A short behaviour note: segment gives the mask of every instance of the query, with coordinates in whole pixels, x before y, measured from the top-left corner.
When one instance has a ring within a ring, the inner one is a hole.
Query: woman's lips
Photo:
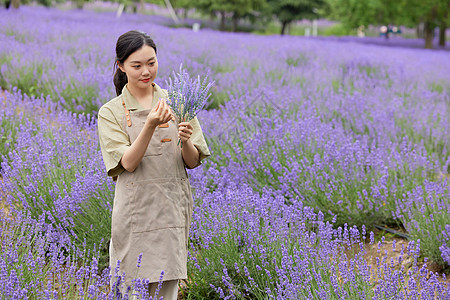
[[[150,78],[146,79],[141,80],[146,83],[148,83],[150,80]]]

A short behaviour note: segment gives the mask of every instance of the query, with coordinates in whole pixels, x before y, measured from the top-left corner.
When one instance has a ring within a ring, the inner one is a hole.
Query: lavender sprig
[[[208,73],[202,81],[198,75],[197,78],[191,78],[187,72],[180,66],[179,73],[173,72],[173,80],[169,76],[168,85],[168,100],[167,102],[171,107],[175,115],[179,122],[184,122],[192,120],[205,106],[209,97],[210,97],[209,90],[214,83],[214,81],[208,83]]]
[[[179,73],[173,72],[173,80],[169,77],[167,85],[168,85],[168,100],[167,102],[170,106],[178,121],[179,122],[187,122],[195,118],[195,117],[205,106],[211,94],[209,94],[209,90],[214,83],[214,81],[210,82],[208,80],[208,73],[202,81],[198,75],[197,78],[191,78],[187,72],[183,69],[181,63]],[[178,143],[180,143],[179,139]]]

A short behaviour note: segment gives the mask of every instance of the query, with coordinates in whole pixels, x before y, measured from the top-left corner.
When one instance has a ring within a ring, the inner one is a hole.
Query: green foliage
[[[0,254],[2,258],[10,258],[5,265],[9,275],[13,270],[18,274],[22,274],[24,279],[22,283],[25,284],[29,284],[38,278],[44,281],[51,270],[51,266],[47,264],[33,267],[29,266],[29,261],[36,260],[44,254],[46,254],[38,250],[45,249],[49,245],[45,238],[45,234],[41,231],[31,224],[24,223],[20,224],[12,219],[7,219],[3,216],[1,216],[0,225],[0,238],[2,242],[0,244]],[[14,252],[14,257],[10,254]],[[37,245],[41,245],[41,247],[37,247]],[[5,255],[9,253],[10,255]]]
[[[309,60],[307,56],[303,53],[301,53],[294,57],[288,57],[286,60],[287,65],[293,67],[301,66],[305,66]]]
[[[303,1],[283,0],[279,1],[273,0],[268,0],[268,4],[272,13],[277,17],[279,21],[283,23],[285,22],[289,23],[296,20],[307,19],[314,19],[318,17],[317,13],[321,7],[325,6],[325,2],[321,0],[301,0]]]
[[[223,91],[211,90],[211,96],[207,105],[206,109],[209,110],[213,109],[217,109],[226,102],[229,98],[229,96],[227,92]]]
[[[91,158],[99,155],[97,140],[88,140],[84,137],[89,133],[72,131],[72,128],[65,129],[65,124],[52,123],[46,128],[39,127],[41,118],[45,118],[45,113],[36,112],[32,117],[29,112],[20,112],[2,119],[2,125],[4,124],[6,140],[2,138],[1,143],[5,145],[3,151],[14,151],[14,142],[21,125],[27,126],[27,132],[33,132],[30,137],[32,146],[27,153],[19,152],[16,159],[31,159],[26,155],[39,155],[41,146],[50,144],[46,151],[51,153],[45,166],[39,166],[39,174],[36,173],[36,166],[24,167],[19,174],[12,178],[7,177],[3,179],[7,185],[14,188],[15,194],[9,196],[9,204],[19,211],[26,210],[32,218],[37,219],[44,217],[57,228],[65,231],[71,237],[72,243],[76,248],[90,250],[89,256],[97,248],[100,252],[100,268],[109,266],[107,244],[110,236],[111,222],[111,213],[114,187],[108,178],[100,175],[96,170],[103,169],[103,165],[95,165],[102,162]],[[57,201],[78,201],[76,209],[64,202],[65,210]],[[76,152],[78,156],[67,157],[70,152]],[[6,155],[7,163],[11,164],[11,156]],[[72,194],[75,189],[78,194]],[[12,143],[11,147],[5,143]],[[84,148],[89,150],[83,152]],[[82,190],[81,186],[86,186]]]
[[[76,250],[65,248],[69,245],[62,245],[50,237],[52,233],[45,230],[44,225],[22,215],[20,222],[14,219],[9,219],[2,215],[0,219],[0,256],[4,267],[2,271],[4,276],[12,278],[17,276],[18,280],[11,283],[11,291],[29,290],[27,294],[28,299],[41,299],[50,295],[56,299],[86,299],[79,296],[88,294],[93,285],[100,287],[99,292],[107,293],[110,286],[101,281],[101,276],[97,273],[98,267],[95,256],[99,254],[95,250],[90,253],[80,253]],[[75,260],[80,255],[87,258],[85,263]],[[80,278],[79,274],[84,274]],[[43,292],[49,290],[53,292]]]
[[[46,94],[50,99],[59,104],[61,108],[65,109],[72,112],[90,114],[98,110],[98,103],[95,102],[98,97],[98,87],[95,83],[91,85],[82,85],[76,78],[68,78],[66,83],[46,81],[42,79],[42,75],[53,67],[52,62],[47,61],[43,61],[39,63],[34,63],[29,66],[25,66],[21,68],[13,68],[10,64],[10,59],[4,58],[3,60],[7,67],[13,71],[7,73],[7,75],[0,76],[0,87],[7,88],[11,85],[16,87],[23,93],[32,96],[39,97]],[[65,100],[61,102],[61,98]],[[19,56],[17,59],[20,60]]]
[[[0,123],[2,130],[2,135],[0,139],[0,165],[4,158],[8,159],[8,153],[14,149],[15,144],[20,125],[26,125],[27,121],[22,112],[16,112],[18,113],[13,115],[3,114],[0,117]],[[6,111],[1,112],[7,112]]]
[[[71,230],[77,238],[74,243],[79,249],[90,250],[92,251],[96,249],[98,250],[98,266],[101,271],[109,266],[109,241],[111,234],[111,214],[114,196],[113,189],[105,183],[103,186],[99,186],[87,200],[80,204],[80,210],[77,212],[73,211],[69,211],[69,215],[73,217],[73,227]],[[87,261],[90,257],[84,255],[83,259]]]
[[[363,291],[368,295],[372,295],[373,291],[370,283],[357,273],[356,266],[348,262],[345,252],[351,250],[351,245],[345,245],[335,241],[326,241],[316,234],[319,227],[326,226],[320,221],[316,222],[311,219],[301,224],[291,223],[289,233],[279,233],[279,235],[288,235],[280,239],[275,238],[271,222],[265,222],[263,216],[259,217],[259,224],[235,221],[247,219],[245,214],[259,214],[247,207],[239,207],[232,218],[212,215],[198,221],[206,224],[217,218],[223,227],[217,228],[217,232],[208,241],[207,245],[200,246],[202,242],[194,239],[190,246],[191,255],[188,260],[188,290],[187,299],[222,299],[219,291],[223,290],[237,299],[270,299],[270,293],[277,296],[277,290],[282,289],[281,282],[299,284],[299,281],[307,283],[304,289],[298,289],[295,299],[316,299],[319,287],[328,290],[335,297],[336,289],[331,288],[335,279],[348,270],[357,276],[353,282],[339,281],[339,287],[347,291],[349,296],[357,298],[359,292]],[[291,278],[290,270],[279,270],[285,267],[286,260],[292,260],[292,275],[301,269],[303,273],[301,278]],[[327,255],[316,255],[324,249],[332,249],[336,255],[332,256],[330,251]],[[354,240],[348,244],[356,245],[361,240]],[[352,259],[357,260],[361,254],[355,253]],[[270,212],[271,218],[278,218],[274,212]],[[357,288],[352,288],[351,284],[356,284]],[[234,202],[229,205],[240,205]]]
[[[196,2],[196,7],[202,11],[208,14],[214,14],[218,12],[223,12],[236,13],[242,15],[250,12],[263,2],[260,0],[235,0],[231,1],[221,0],[200,0]]]
[[[304,19],[314,19],[318,17],[318,13],[327,3],[323,0],[304,0],[300,1],[286,0],[267,0],[267,4],[265,14],[272,16],[276,16],[277,19],[282,23],[281,34],[284,34],[286,25],[294,21]]]
[[[213,16],[220,12],[221,16],[221,30],[224,30],[225,14],[231,14],[233,22],[233,30],[236,31],[239,19],[246,17],[251,17],[250,20],[253,21],[256,19],[252,17],[254,13],[260,11],[265,4],[265,0],[231,0],[233,1],[225,0],[200,0],[195,2],[195,7],[210,16]]]
[[[324,30],[324,34],[322,35],[329,36],[346,36],[355,35],[355,31],[339,23],[325,29]]]
[[[367,26],[371,24],[395,24],[401,16],[401,12],[402,7],[400,2],[396,2],[381,0],[370,0],[366,1],[350,0],[327,0],[327,2],[330,6],[331,10],[331,17],[341,21],[346,27],[351,29],[360,27],[362,25]]]
[[[400,217],[408,232],[412,239],[416,240],[420,240],[422,254],[442,267],[450,267],[442,258],[440,248],[443,243],[443,236],[442,232],[445,230],[445,226],[450,223],[449,218],[450,204],[447,197],[449,192],[450,186],[444,183],[441,185],[442,191],[430,190],[424,187],[420,189],[420,197],[414,197],[414,201],[408,201],[408,203],[398,203],[398,207],[403,207],[404,211]]]
[[[174,9],[189,9],[195,7],[196,3],[188,0],[170,0],[170,2]],[[164,4],[164,1],[160,1],[163,2]]]
[[[376,25],[386,25],[390,24],[401,25],[405,25],[411,27],[417,27],[420,23],[424,22],[425,26],[425,37],[427,41],[426,46],[430,47],[432,37],[434,28],[439,24],[444,24],[444,27],[448,25],[450,7],[448,0],[407,0],[397,1],[375,0],[360,1],[358,0],[326,0],[330,8],[330,17],[341,22],[347,29],[355,29],[361,26]]]

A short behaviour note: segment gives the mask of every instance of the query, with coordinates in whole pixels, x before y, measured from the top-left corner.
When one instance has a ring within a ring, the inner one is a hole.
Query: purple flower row
[[[287,205],[284,197],[268,189],[260,194],[253,192],[253,188],[242,185],[238,187],[232,181],[217,175],[211,166],[208,173],[201,169],[191,172],[192,182],[196,192],[196,204],[191,232],[190,259],[190,293],[202,295],[195,285],[206,281],[211,290],[223,298],[232,298],[239,295],[251,297],[260,295],[261,291],[275,298],[286,299],[315,297],[332,298],[337,296],[381,299],[394,295],[404,298],[423,293],[437,293],[439,299],[445,299],[450,291],[448,286],[438,281],[438,276],[416,265],[408,272],[399,270],[385,257],[374,271],[366,262],[362,245],[366,234],[353,227],[333,228],[333,223],[325,222],[323,214],[305,206],[302,201],[294,200]],[[107,267],[99,276],[92,272],[98,268],[96,260],[92,260],[93,265],[79,267],[77,261],[85,261],[89,255],[79,253],[82,249],[72,247],[67,234],[61,234],[61,228],[48,223],[50,214],[42,214],[38,219],[44,235],[43,243],[48,243],[50,249],[74,249],[72,256],[65,256],[57,252],[49,256],[46,265],[55,266],[56,270],[41,268],[37,276],[56,279],[41,286],[33,281],[31,286],[26,284],[26,277],[17,276],[22,268],[28,269],[28,264],[36,264],[32,258],[26,262],[15,259],[15,271],[5,269],[5,280],[11,281],[4,293],[11,295],[34,293],[34,298],[43,299],[57,295],[82,295],[100,298],[112,297],[107,287],[110,275]],[[46,108],[45,100],[6,93],[6,97],[23,110],[26,116],[41,125],[40,130],[50,127],[64,127],[66,138],[79,137],[84,143],[96,140],[96,132],[88,130],[92,124],[71,114],[44,109],[45,114],[30,114],[38,111],[37,107]],[[15,164],[20,157],[15,156],[11,162],[5,164],[5,182],[11,182],[16,178],[16,184],[21,185],[20,177],[11,170],[26,170],[32,162],[40,161],[52,163],[45,155],[30,156],[26,151],[22,151],[28,160]],[[11,240],[22,251],[24,246],[15,240],[31,242],[27,247],[38,250],[40,243],[26,232]],[[28,141],[34,137],[20,138],[15,153],[23,142],[32,152],[38,149],[46,149],[44,135],[37,135],[41,143],[38,148]],[[417,259],[419,248],[411,244],[410,249],[405,249],[403,253]],[[85,143],[74,144],[74,149],[80,156],[85,150]],[[30,188],[26,196],[30,197],[46,190],[44,186],[41,191]],[[67,259],[75,264],[66,271],[61,269]],[[74,279],[82,288],[75,290],[70,284]],[[60,183],[70,182],[74,178],[67,176]],[[20,131],[37,131],[31,126]],[[8,190],[2,186],[3,191],[19,189],[11,185]],[[55,134],[55,142],[65,139]],[[355,246],[354,255],[347,254]],[[63,286],[62,290],[55,289],[56,285]],[[96,171],[101,176],[106,177],[102,171]],[[82,190],[82,186],[73,186],[77,190]],[[21,228],[11,222],[12,228]],[[14,163],[17,169],[9,169]],[[145,286],[145,280],[137,283]],[[211,185],[216,185],[215,189],[211,191]],[[21,201],[19,197],[10,201]],[[64,143],[59,147],[64,150]]]
[[[6,91],[0,101],[7,103],[0,119],[13,120],[15,116],[23,121],[10,123],[11,127],[5,127],[15,133],[13,144],[9,145],[8,154],[2,158],[1,170],[3,179],[0,183],[0,189],[11,212],[15,213],[25,210],[34,218],[43,218],[56,229],[60,229],[69,234],[74,245],[91,249],[96,245],[105,244],[110,237],[110,216],[114,185],[103,172],[103,164],[98,145],[95,119],[57,109],[52,101],[23,96],[18,92],[10,93]]]

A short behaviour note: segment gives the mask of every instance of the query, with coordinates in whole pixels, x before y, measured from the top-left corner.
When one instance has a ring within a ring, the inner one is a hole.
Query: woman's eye
[[[132,67],[136,68],[139,68],[141,66],[137,65]]]
[[[155,63],[156,62],[153,62],[149,63],[149,65],[153,66]]]

